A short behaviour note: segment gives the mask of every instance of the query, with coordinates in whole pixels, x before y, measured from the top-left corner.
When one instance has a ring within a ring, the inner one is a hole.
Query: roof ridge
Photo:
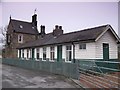
[[[29,23],[31,24],[33,22],[29,22],[16,19],[10,19],[12,20],[20,22]]]
[[[76,33],[84,31],[92,30],[92,29],[104,27],[110,25],[108,24],[104,25],[94,27],[81,30],[70,32],[62,34],[64,35],[69,34]]]
[[[84,31],[93,30],[91,29],[99,28],[107,26],[109,26],[109,24],[105,24],[107,25],[103,25],[94,27],[81,30],[70,32],[61,34],[63,35],[76,33]],[[46,33],[46,35],[52,34],[54,32],[48,32],[50,33]]]

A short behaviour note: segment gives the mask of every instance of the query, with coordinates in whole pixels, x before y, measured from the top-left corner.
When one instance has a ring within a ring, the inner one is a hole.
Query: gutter
[[[73,63],[77,62],[75,60],[75,45],[72,41],[73,49]]]
[[[73,46],[73,43],[76,44],[80,42],[84,42],[87,43],[91,42],[95,42],[95,40],[93,39],[87,39],[89,40],[84,40],[72,41],[59,43],[46,44],[42,45],[32,46],[25,46],[23,45],[22,47],[20,46],[17,47],[17,49],[21,49],[32,48],[33,46],[33,48],[46,46],[53,45],[62,45],[70,43],[72,43]]]

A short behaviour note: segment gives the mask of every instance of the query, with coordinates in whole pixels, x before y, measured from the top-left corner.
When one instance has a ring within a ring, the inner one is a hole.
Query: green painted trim
[[[57,48],[57,61],[60,62],[61,62],[62,58],[62,45],[58,45]]]

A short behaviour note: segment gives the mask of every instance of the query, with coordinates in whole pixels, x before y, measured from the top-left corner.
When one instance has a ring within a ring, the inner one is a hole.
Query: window
[[[6,43],[9,45],[11,41],[11,35],[10,34],[6,34]]]
[[[30,58],[32,58],[32,49],[30,49]]]
[[[36,51],[36,58],[39,59],[39,48],[37,48]]]
[[[54,48],[55,47],[50,47],[50,60],[54,60],[54,55],[55,57],[54,53],[55,55]]]
[[[23,27],[21,24],[20,26],[21,30]]]
[[[21,49],[19,49],[18,52],[18,58],[21,58]]]
[[[79,49],[86,49],[86,43],[80,43],[79,45]]]
[[[72,49],[71,45],[67,46],[66,47],[66,61],[71,61],[72,57]]]
[[[32,29],[35,29],[33,26]]]
[[[18,43],[23,43],[23,36],[24,35],[20,34],[18,36]]]
[[[24,58],[24,48],[22,51],[22,58]]]
[[[10,34],[7,34],[7,44],[9,44],[11,40],[11,38]]]
[[[43,50],[43,60],[46,60],[46,47],[44,47]]]
[[[27,58],[29,58],[29,49],[27,49]]]

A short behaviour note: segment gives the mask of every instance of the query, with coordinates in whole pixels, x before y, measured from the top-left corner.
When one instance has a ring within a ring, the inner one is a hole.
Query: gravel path
[[[17,67],[6,65],[2,65],[2,88],[76,88],[77,86],[76,84],[67,78],[64,77],[59,75],[55,75],[50,73],[39,71],[35,71],[24,69]]]

